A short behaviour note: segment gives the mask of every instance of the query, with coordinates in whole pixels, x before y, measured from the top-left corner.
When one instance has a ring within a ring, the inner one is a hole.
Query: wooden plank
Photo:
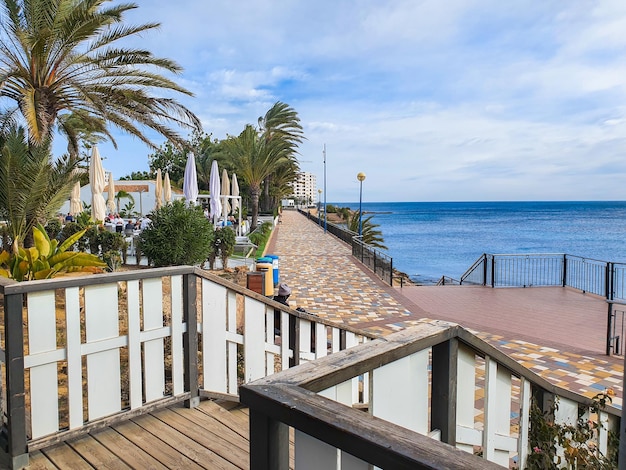
[[[31,429],[33,438],[38,438],[58,431],[59,427],[57,366],[56,362],[30,367]],[[28,318],[28,345],[29,355],[57,350],[56,339],[55,291],[29,293],[27,314]]]
[[[28,470],[59,470],[41,451],[36,451],[29,454],[29,463]],[[0,463],[5,465],[0,468],[8,468],[8,462],[5,464],[0,459]]]
[[[143,405],[142,352],[140,336],[141,330],[140,297],[140,288],[139,281],[127,281],[128,339],[128,359],[130,403],[131,410],[139,408]]]
[[[171,305],[171,337],[172,359],[172,380],[173,392],[174,396],[184,393],[184,360],[183,337],[184,330],[183,309],[183,280],[182,276],[172,276],[170,281],[171,285],[170,303]]]
[[[122,470],[131,468],[114,452],[112,452],[91,436],[89,435],[79,439],[67,442],[67,445],[79,454],[85,460],[95,468],[100,469]]]
[[[177,449],[153,434],[145,430],[137,424],[131,421],[114,426],[115,430],[138,447],[149,453],[168,468],[200,469],[204,468],[192,460]]]
[[[212,433],[226,440],[231,443],[231,445],[236,446],[245,452],[247,452],[249,448],[249,441],[240,434],[235,431],[228,426],[217,420],[210,415],[200,412],[183,408],[172,408],[171,410],[183,417],[204,428],[208,432]]]
[[[149,468],[152,470],[168,468],[162,464],[155,458],[150,455],[145,451],[121,435],[111,428],[108,428],[100,432],[93,434],[93,437],[110,450],[123,457],[124,462],[133,468]]]
[[[245,372],[244,381],[246,383],[265,377],[265,373],[266,369],[264,352],[265,348],[265,305],[262,303],[250,297],[246,297],[244,301],[245,314],[244,325],[244,334],[245,338],[244,343]]]
[[[171,410],[167,409],[154,414],[155,416],[169,427],[174,429],[186,436],[205,448],[210,450],[221,456],[234,466],[241,468],[245,468],[249,462],[249,456],[247,451],[234,446],[220,434],[220,429],[214,432],[201,426]],[[141,419],[149,418],[144,416]]]
[[[54,465],[60,469],[64,469],[81,470],[83,469],[90,470],[94,468],[70,447],[65,444],[61,444],[47,449],[42,450],[42,452]]]
[[[69,429],[76,429],[82,427],[84,421],[83,412],[83,365],[81,349],[81,327],[80,304],[80,292],[78,287],[74,287],[65,289],[66,315],[66,344],[67,366],[67,389],[69,405]]]
[[[143,347],[144,355],[144,390],[146,403],[147,402],[163,398],[165,389],[164,352],[164,343],[163,338],[159,337],[151,340],[144,341]],[[143,302],[143,331],[148,332],[152,330],[160,330],[163,326],[163,295],[162,278],[143,280],[142,298]]]
[[[93,420],[119,412],[121,408],[121,400],[120,353],[118,348],[87,355],[88,403],[89,420]],[[118,294],[117,284],[108,284],[85,287],[85,327],[87,344],[119,337]],[[106,380],[101,379],[106,376]]]
[[[204,279],[201,284],[202,288],[202,335],[203,389],[212,391],[228,393],[226,368],[227,360],[226,335],[227,289]]]
[[[224,458],[219,452],[215,452],[213,449],[198,442],[184,432],[177,429],[151,415],[144,415],[133,420],[138,425],[148,432],[164,440],[204,468],[211,469],[223,469],[225,470],[239,468]]]
[[[197,409],[223,424],[225,426],[236,432],[245,439],[249,441],[249,422],[247,416],[240,414],[237,415],[211,400],[202,401],[201,404]]]

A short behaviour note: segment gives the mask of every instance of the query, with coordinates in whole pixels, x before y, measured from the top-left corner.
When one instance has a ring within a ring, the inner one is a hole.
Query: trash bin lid
[[[256,261],[258,263],[272,263],[273,260],[271,258],[267,257],[260,257],[262,258],[257,258]]]

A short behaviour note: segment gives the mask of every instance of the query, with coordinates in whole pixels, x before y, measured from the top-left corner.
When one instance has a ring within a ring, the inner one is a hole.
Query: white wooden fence
[[[174,401],[184,400],[192,407],[202,395],[238,399],[238,386],[307,360],[312,360],[366,340],[366,336],[348,328],[340,328],[311,315],[299,312],[199,269],[189,266],[20,283],[3,282],[4,314],[0,358],[4,372],[2,408],[9,452],[15,469],[28,463],[28,452]],[[281,324],[275,325],[276,311]]]

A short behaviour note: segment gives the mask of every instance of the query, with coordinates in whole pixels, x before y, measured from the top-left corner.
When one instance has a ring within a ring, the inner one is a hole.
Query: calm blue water
[[[504,254],[533,253],[564,253],[606,261],[626,262],[626,201],[608,202],[517,202],[363,203],[363,211],[375,216],[372,221],[380,226],[389,255],[393,257],[395,267],[417,281],[425,283],[431,282],[445,275],[458,279],[482,253]],[[358,209],[358,203],[337,203],[336,206]]]

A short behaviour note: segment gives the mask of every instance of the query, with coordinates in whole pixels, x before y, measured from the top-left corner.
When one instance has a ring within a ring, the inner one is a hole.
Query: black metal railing
[[[352,254],[375,273],[384,281],[393,286],[393,258],[368,244],[362,242],[357,233],[340,226],[336,224],[330,223],[302,209],[297,210],[319,226],[325,227],[328,232],[352,246]]]
[[[608,308],[606,355],[624,355],[625,349],[624,341],[626,338],[626,303],[620,302],[608,301]]]
[[[581,291],[603,296],[610,300],[626,300],[626,264],[603,261],[566,254],[483,254],[474,263],[460,278],[460,284],[474,284],[495,287],[515,287],[556,286],[571,287]]]
[[[393,260],[391,257],[367,244],[363,243],[359,236],[357,236],[352,239],[352,254],[375,273],[383,280],[393,286]]]

